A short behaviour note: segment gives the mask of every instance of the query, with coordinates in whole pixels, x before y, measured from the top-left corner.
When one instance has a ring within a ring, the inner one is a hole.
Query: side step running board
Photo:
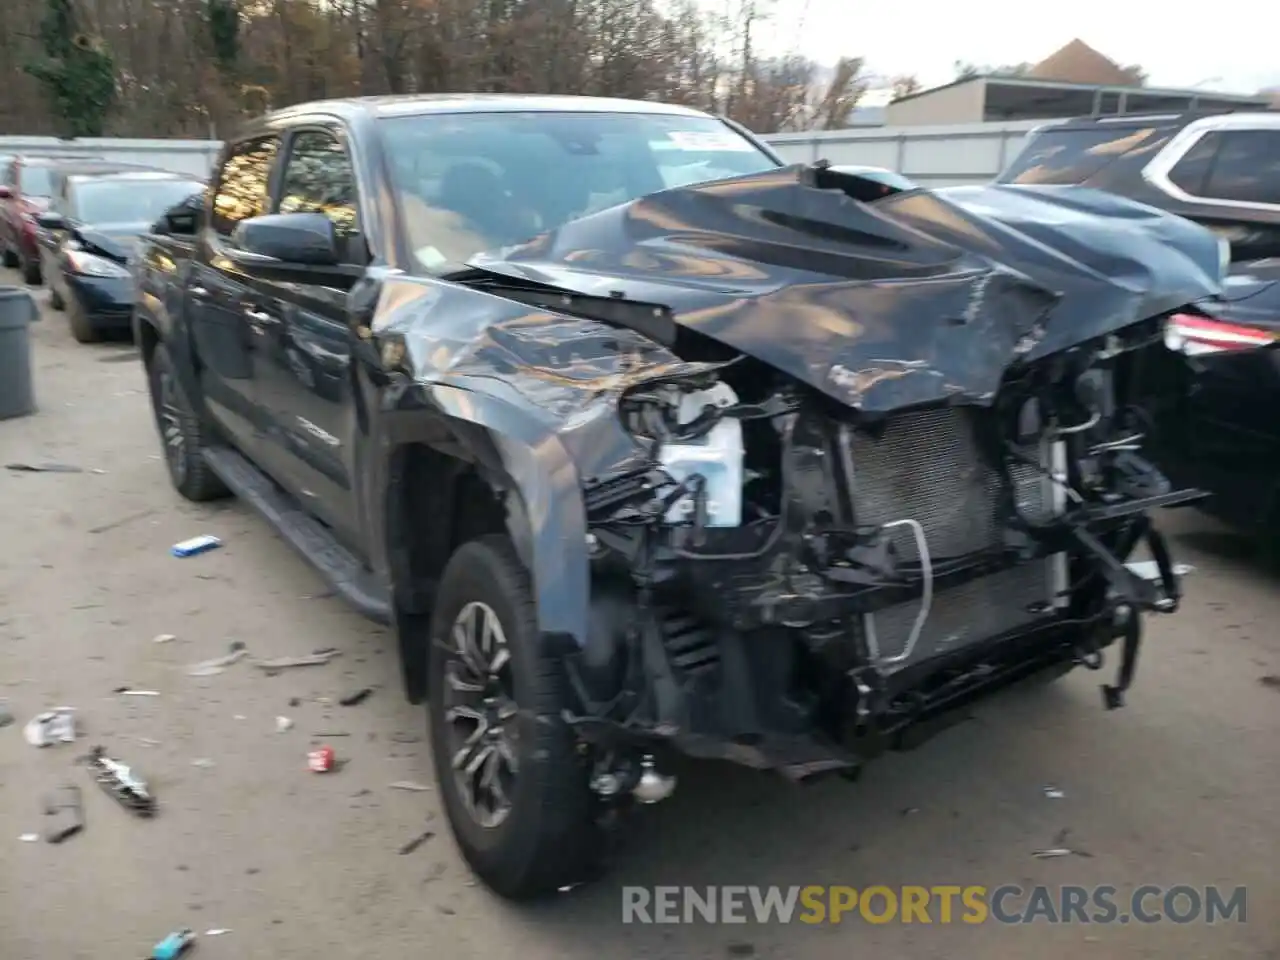
[[[365,617],[385,625],[391,623],[391,606],[388,591],[324,526],[301,509],[259,469],[235,450],[221,446],[204,450],[203,455],[213,471],[237,497],[245,501],[264,517],[295,550],[317,570],[332,589]]]

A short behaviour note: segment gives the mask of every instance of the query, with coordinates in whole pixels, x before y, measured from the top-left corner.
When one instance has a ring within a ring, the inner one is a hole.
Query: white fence
[[[936,187],[987,182],[999,173],[1018,152],[1028,132],[1048,121],[1023,121],[939,126],[901,126],[768,135],[764,137],[786,162],[809,162],[826,158],[833,164],[868,165],[896,170],[925,187]]]
[[[836,164],[872,165],[895,170],[928,187],[985,182],[994,177],[1017,152],[1028,131],[1044,121],[936,126],[857,128],[835,131],[777,134],[764,137],[786,162],[808,162],[825,158]],[[163,139],[85,139],[70,141],[41,137],[0,137],[0,153],[50,153],[97,157],[151,165],[180,172],[208,176],[221,145],[220,141]]]
[[[27,154],[90,157],[152,166],[198,176],[203,179],[209,175],[222,142],[209,140],[94,138],[63,140],[50,137],[32,137],[0,136],[0,154]]]

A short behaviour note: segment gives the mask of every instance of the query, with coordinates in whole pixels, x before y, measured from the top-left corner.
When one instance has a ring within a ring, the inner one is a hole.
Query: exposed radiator
[[[932,563],[1000,546],[1003,540],[999,518],[1002,475],[979,454],[975,423],[981,412],[959,407],[908,413],[891,419],[879,439],[850,429],[843,432],[845,461],[852,475],[852,494],[857,524],[877,525],[912,519],[920,525]],[[915,600],[864,617],[863,627],[872,650],[886,667],[899,668],[1029,624],[1046,616],[1044,605],[1064,602],[1057,595],[1065,590],[1065,557],[1032,562],[935,594],[911,655],[902,656],[923,605]],[[1053,461],[1060,448],[1026,451],[1043,469],[1027,464],[1013,467],[1011,478],[1015,503],[1029,521],[1043,521],[1062,509],[1062,493],[1045,472],[1062,467]],[[921,561],[915,531],[905,524],[890,531],[899,555],[908,564]]]

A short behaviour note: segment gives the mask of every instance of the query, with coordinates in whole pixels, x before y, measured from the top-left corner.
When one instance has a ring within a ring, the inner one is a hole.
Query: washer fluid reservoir
[[[735,527],[741,525],[744,478],[744,453],[741,421],[726,416],[705,434],[692,441],[664,442],[659,446],[658,458],[665,471],[678,483],[697,473],[705,480],[707,527]],[[709,389],[683,394],[677,416],[681,425],[693,422],[708,405],[727,409],[738,402],[737,393],[727,384],[719,383]],[[677,523],[690,520],[695,508],[694,496],[689,495],[671,505],[666,517],[668,523]]]

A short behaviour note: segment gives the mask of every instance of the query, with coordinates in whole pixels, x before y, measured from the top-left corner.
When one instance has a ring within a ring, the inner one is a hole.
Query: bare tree
[[[831,79],[817,101],[812,126],[817,129],[838,129],[848,127],[855,107],[866,91],[868,85],[862,75],[863,59],[858,57],[847,57],[838,61]]]
[[[124,136],[223,136],[249,114],[309,99],[363,94],[481,91],[580,93],[674,101],[732,117],[761,132],[843,124],[865,86],[858,57],[840,62],[830,83],[818,83],[820,67],[800,55],[763,56],[761,38],[771,26],[772,0],[730,0],[723,15],[701,0],[6,0],[0,23],[0,63],[19,66],[43,60],[38,28],[50,2],[66,3],[110,68],[112,92],[94,118],[105,134]],[[0,133],[40,134],[61,132],[67,125],[43,95],[50,84],[22,70],[11,70],[0,98]]]
[[[912,75],[900,75],[892,80],[893,100],[901,99],[914,94],[920,91],[922,87],[920,82],[916,76]]]

